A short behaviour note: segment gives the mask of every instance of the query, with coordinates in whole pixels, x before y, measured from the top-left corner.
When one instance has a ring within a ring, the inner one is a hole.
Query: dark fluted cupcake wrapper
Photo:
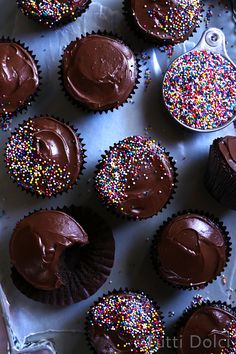
[[[124,288],[125,289],[120,288],[119,290],[115,289],[111,291],[109,291],[101,296],[91,305],[89,310],[88,310],[85,322],[84,332],[87,343],[90,349],[94,354],[98,354],[98,353],[91,343],[91,340],[89,332],[89,313],[91,309],[95,306],[99,304],[100,300],[101,302],[104,297],[115,295],[131,293],[140,295],[141,294],[146,295],[147,299],[151,301],[155,309],[158,311],[162,325],[163,330],[165,336],[165,327],[164,316],[157,302],[148,295],[142,291],[138,289],[134,289]]]
[[[90,5],[92,1],[93,0],[88,0],[87,4],[81,9],[80,10],[78,9],[75,11],[73,16],[70,14],[59,21],[55,23],[48,24],[48,21],[44,20],[44,17],[38,17],[36,14],[35,16],[32,14],[27,13],[23,10],[19,0],[17,0],[17,3],[18,7],[24,16],[28,17],[30,19],[34,22],[38,24],[41,24],[50,29],[56,29],[66,25],[69,23],[75,22],[82,14],[86,12]]]
[[[207,169],[205,175],[205,184],[208,191],[217,201],[223,205],[232,209],[236,210],[236,172],[233,171],[224,159],[218,147],[219,142],[223,139],[219,138],[214,141],[210,148]]]
[[[204,300],[201,303],[195,304],[187,308],[182,315],[178,320],[175,325],[175,329],[174,334],[175,338],[178,338],[180,334],[181,330],[186,324],[189,319],[195,312],[201,308],[208,306],[212,306],[226,311],[230,313],[234,316],[236,317],[236,307],[231,306],[231,305],[221,301],[216,301]],[[176,353],[179,353],[177,349],[174,348]]]
[[[4,120],[11,119],[24,112],[28,109],[38,96],[40,91],[41,91],[42,80],[41,73],[41,69],[34,53],[30,50],[28,46],[25,45],[25,43],[15,39],[15,38],[6,37],[2,36],[0,39],[0,43],[14,43],[21,46],[24,50],[28,52],[28,53],[32,58],[37,68],[39,82],[38,86],[35,91],[31,96],[29,96],[27,100],[13,112],[2,114],[0,112],[0,117]]]
[[[17,182],[11,175],[8,169],[6,162],[5,161],[5,166],[7,170],[7,174],[9,174],[10,178],[13,182],[13,183],[17,183],[17,186],[17,187],[21,188],[22,191],[24,191],[32,196],[36,196],[38,198],[48,199],[55,198],[59,195],[61,195],[65,193],[68,193],[74,186],[79,184],[80,179],[83,174],[84,169],[85,171],[86,157],[86,152],[85,145],[83,142],[83,138],[81,138],[81,134],[76,132],[79,129],[75,129],[70,123],[71,122],[67,122],[63,119],[57,117],[53,115],[45,114],[41,114],[28,119],[28,120],[25,120],[20,124],[18,126],[8,139],[6,146],[7,147],[11,137],[19,128],[20,127],[24,126],[25,123],[27,123],[29,119],[33,119],[39,117],[50,117],[55,119],[71,128],[76,135],[79,141],[81,149],[81,155],[82,161],[79,174],[77,180],[73,183],[69,185],[68,185],[67,189],[57,193],[50,196],[45,196],[43,193],[42,195],[38,194],[38,193],[26,188],[23,186],[19,184]],[[6,157],[6,153],[4,153],[4,160]]]
[[[226,268],[231,256],[232,249],[232,245],[230,237],[226,227],[220,220],[213,215],[204,211],[188,209],[189,210],[184,210],[175,214],[174,214],[165,221],[156,232],[153,239],[151,247],[151,260],[154,268],[157,274],[162,280],[164,282],[172,287],[172,288],[184,290],[198,290],[203,289],[213,282],[221,275],[222,275]],[[203,286],[183,286],[174,284],[169,281],[161,274],[160,269],[161,264],[158,258],[157,251],[158,243],[160,239],[160,235],[169,222],[174,218],[178,216],[184,215],[189,213],[196,214],[205,217],[211,220],[215,224],[219,227],[225,240],[226,250],[226,260],[225,265],[221,272],[215,277],[210,281],[206,282]]]
[[[174,195],[176,194],[176,190],[178,185],[178,175],[177,170],[176,163],[173,157],[171,157],[169,151],[168,153],[164,147],[164,154],[168,157],[170,162],[173,170],[173,182],[174,186],[173,186],[171,194],[169,198],[163,207],[156,213],[149,217],[141,218],[133,217],[129,215],[123,214],[122,213],[118,211],[118,209],[107,203],[106,199],[103,198],[100,194],[96,187],[95,178],[100,169],[100,165],[105,157],[105,155],[110,152],[106,149],[103,155],[102,155],[100,160],[99,160],[97,165],[96,168],[94,180],[94,187],[98,198],[106,208],[108,210],[112,212],[112,214],[124,220],[135,221],[139,221],[146,220],[158,215],[166,209],[168,205],[170,205],[172,200],[174,199]],[[158,146],[163,148],[159,143]],[[112,149],[111,145],[108,150]]]
[[[193,37],[194,33],[196,33],[201,24],[203,20],[204,5],[202,1],[201,2],[202,9],[201,12],[201,16],[198,20],[195,27],[190,33],[187,39],[184,41],[179,42],[175,43],[173,41],[163,40],[154,37],[150,35],[141,29],[136,23],[134,19],[132,14],[132,10],[129,4],[130,0],[123,0],[123,14],[125,18],[127,24],[130,29],[139,39],[143,41],[143,44],[148,43],[161,47],[168,45],[170,45],[174,46],[177,44],[183,43],[190,38]]]
[[[81,38],[77,37],[74,41],[71,41],[65,49],[60,60],[58,75],[59,75],[59,79],[61,87],[65,95],[71,103],[86,112],[89,113],[93,112],[95,114],[99,113],[100,114],[104,113],[112,112],[115,110],[117,110],[122,107],[132,99],[140,83],[141,75],[141,63],[137,55],[126,43],[120,36],[111,32],[103,31],[93,31],[90,33],[86,33],[85,35],[81,35]],[[74,42],[75,42],[80,39],[84,38],[89,35],[102,35],[111,37],[122,42],[124,45],[129,47],[132,51],[134,55],[136,63],[136,79],[135,84],[132,90],[127,98],[123,103],[119,104],[119,106],[111,108],[98,110],[94,110],[90,108],[85,104],[74,98],[68,93],[65,87],[63,77],[63,59],[64,53],[69,46]]]
[[[79,254],[80,264],[74,271],[67,269],[66,274],[63,272],[63,279],[67,284],[58,289],[51,291],[37,289],[25,280],[18,272],[13,265],[11,275],[14,285],[26,296],[36,301],[43,303],[63,307],[84,300],[96,293],[99,288],[101,288],[109,276],[113,266],[115,250],[115,243],[112,231],[101,216],[95,213],[92,209],[83,207],[77,207],[72,205],[71,207],[66,207],[54,209],[44,209],[36,210],[28,215],[29,216],[40,210],[56,210],[64,212],[74,218],[84,229],[88,234],[90,243],[80,248],[84,251]]]

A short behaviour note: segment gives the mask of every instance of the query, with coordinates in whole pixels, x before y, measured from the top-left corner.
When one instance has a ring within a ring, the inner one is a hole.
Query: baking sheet
[[[122,0],[94,0],[88,11],[76,22],[56,31],[48,30],[28,20],[17,10],[15,1],[0,0],[1,9],[0,16],[0,33],[5,36],[14,37],[23,41],[34,51],[42,68],[43,82],[41,93],[36,101],[28,111],[14,119],[11,126],[12,129],[25,119],[36,114],[50,113],[71,121],[80,131],[85,142],[88,156],[86,170],[79,186],[68,193],[50,201],[33,198],[16,187],[6,174],[3,161],[4,145],[10,132],[0,132],[0,279],[10,304],[10,317],[13,329],[22,343],[31,333],[33,339],[43,337],[56,340],[56,348],[60,354],[90,353],[84,338],[83,331],[85,314],[89,307],[99,296],[114,288],[131,287],[145,291],[158,301],[165,315],[166,325],[170,329],[197,293],[212,300],[223,300],[233,304],[236,297],[236,265],[235,261],[236,249],[236,212],[227,210],[212,199],[205,189],[203,179],[210,143],[217,137],[229,134],[235,135],[236,130],[232,124],[218,133],[195,133],[178,126],[167,114],[161,101],[161,82],[163,74],[172,60],[184,52],[194,47],[206,26],[206,21],[202,22],[200,30],[185,43],[176,46],[172,57],[156,48],[145,47],[128,28],[122,15]],[[16,222],[35,209],[46,207],[60,207],[72,204],[89,206],[105,217],[113,229],[116,241],[116,252],[115,263],[111,275],[103,287],[93,296],[87,300],[66,308],[60,309],[35,303],[20,293],[13,285],[10,278],[10,264],[8,250],[9,239]],[[147,134],[160,141],[176,159],[179,173],[179,185],[174,201],[163,213],[146,221],[134,222],[122,221],[113,216],[101,206],[100,202],[95,198],[92,181],[95,166],[103,151],[115,142],[127,136],[136,134]],[[122,108],[109,114],[88,114],[71,105],[62,92],[58,79],[58,63],[64,47],[78,36],[98,29],[112,31],[119,34],[137,50],[142,50],[143,75],[139,88],[131,101]],[[226,285],[221,278],[201,291],[176,291],[159,280],[152,267],[149,252],[152,236],[163,220],[173,213],[186,208],[195,208],[211,212],[223,220],[229,230],[233,244],[233,255],[225,273]],[[208,25],[223,29],[227,40],[227,49],[231,58],[236,62],[236,42],[235,27],[228,1],[219,3],[213,0],[205,2],[208,14],[214,13]],[[151,58],[145,64],[148,54]],[[214,8],[208,6],[212,4]]]

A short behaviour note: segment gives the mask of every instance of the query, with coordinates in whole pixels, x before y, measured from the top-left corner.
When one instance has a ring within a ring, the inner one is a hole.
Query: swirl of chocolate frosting
[[[146,218],[152,216],[161,210],[170,198],[173,192],[175,179],[175,175],[173,163],[163,149],[153,140],[139,136],[134,136],[125,139],[112,147],[99,164],[96,180],[96,185],[99,195],[106,204],[116,208],[118,212],[137,219]]]
[[[236,137],[234,136],[226,136],[219,141],[219,148],[225,160],[230,167],[235,173],[236,171]]]
[[[232,353],[236,349],[232,347],[233,342],[230,336],[230,328],[234,321],[234,327],[235,325],[236,317],[230,309],[222,308],[217,305],[210,304],[202,306],[193,313],[182,327],[179,333],[182,339],[182,347],[177,349],[179,354],[209,354]],[[207,340],[208,347],[204,346],[204,340]]]
[[[179,286],[184,286],[188,287],[197,286],[204,286],[215,278],[223,269],[227,260],[227,249],[225,236],[220,228],[217,224],[207,217],[191,213],[176,216],[167,223],[160,232],[159,239],[157,245],[157,256],[159,263],[159,271],[162,277],[172,284]]]
[[[112,37],[105,35],[92,34],[70,43],[64,53],[62,62],[63,80],[65,89],[74,99],[92,110],[104,110],[117,107],[125,102],[133,90],[137,77],[137,72],[135,56],[129,48],[121,41]]]
[[[0,114],[13,113],[25,105],[28,101],[35,93],[39,85],[39,76],[37,66],[34,60],[28,51],[18,44],[13,42],[0,41],[0,110]]]
[[[59,271],[59,264],[60,258],[65,249],[74,245],[85,246],[88,242],[88,236],[81,226],[70,216],[60,211],[50,210],[41,210],[25,218],[17,224],[10,241],[10,255],[12,263],[20,274],[31,284],[38,289],[49,290],[59,289],[63,284],[63,281]]]
[[[150,37],[158,41],[173,43],[177,43],[185,41],[192,33],[195,29],[200,19],[203,6],[201,0],[160,0],[156,1],[150,0],[126,0],[129,10],[132,14],[132,19],[136,27]]]
[[[47,116],[40,116],[29,120],[17,129],[12,135],[7,146],[5,159],[9,172],[19,185],[23,187],[39,194],[44,195],[49,197],[58,192],[68,189],[77,181],[83,161],[83,154],[81,144],[74,130],[66,124],[53,117]]]

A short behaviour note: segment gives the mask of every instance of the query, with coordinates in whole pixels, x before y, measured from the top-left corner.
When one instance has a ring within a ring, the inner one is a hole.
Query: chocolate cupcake
[[[105,111],[112,110],[124,104],[134,91],[138,78],[138,65],[135,56],[129,47],[122,42],[121,40],[110,34],[102,33],[93,33],[72,42],[68,45],[63,54],[60,73],[63,86],[65,91],[73,101],[75,103],[89,110],[96,111]]]
[[[209,302],[208,302],[189,310],[183,317],[179,326],[178,335],[179,339],[177,353],[180,354],[190,354],[188,353],[197,354],[218,354],[222,353],[229,354],[235,353],[236,317],[236,310],[225,303],[217,302]]]
[[[152,249],[152,258],[156,269],[161,278],[173,286],[184,289],[195,289],[204,288],[207,284],[212,282],[224,269],[229,259],[231,251],[231,243],[226,229],[220,221],[212,216],[194,211],[184,211],[184,212],[174,215],[165,222],[157,232]]]
[[[9,38],[1,38],[0,41],[0,117],[8,119],[20,112],[28,107],[36,94],[39,87],[40,80],[38,63],[35,58],[32,52],[21,43]]]
[[[97,171],[95,179],[95,186],[99,197],[107,207],[111,209],[120,215],[136,220],[149,218],[161,211],[171,199],[176,185],[176,171],[174,162],[165,149],[154,141],[146,137],[138,136],[133,136],[127,138],[111,147],[102,158],[97,167]]]
[[[126,353],[156,353],[161,346],[164,339],[164,326],[162,320],[162,315],[158,306],[144,294],[126,290],[121,290],[102,296],[90,309],[87,317],[86,328],[87,338],[89,343],[96,353],[102,354],[113,353],[125,354]]]
[[[17,0],[17,4],[23,14],[30,18],[51,28],[60,26],[76,20],[83,12],[85,12],[92,0],[29,0]]]
[[[236,136],[225,136],[225,137],[216,139],[213,143],[210,148],[207,170],[205,176],[205,183],[208,190],[211,195],[218,201],[223,205],[231,209],[236,210]]]
[[[109,275],[113,265],[114,255],[114,241],[112,233],[109,227],[105,224],[104,220],[87,208],[80,208],[72,207],[61,210],[44,210],[38,211],[26,217],[17,224],[10,241],[10,257],[13,265],[12,272],[12,278],[15,285],[21,292],[34,300],[49,304],[62,306],[77,302],[87,298],[95,293],[103,284]]]
[[[6,147],[5,156],[5,161],[8,173],[13,180],[23,189],[38,196],[51,197],[68,190],[76,183],[83,167],[84,157],[83,146],[79,137],[74,129],[67,124],[51,116],[39,116],[28,120],[21,124],[10,137]]]
[[[183,42],[190,37],[199,24],[203,10],[203,4],[201,0],[187,0],[181,1],[167,0],[160,0],[156,1],[150,0],[124,0],[124,10],[128,23],[146,39],[159,44],[174,44]]]

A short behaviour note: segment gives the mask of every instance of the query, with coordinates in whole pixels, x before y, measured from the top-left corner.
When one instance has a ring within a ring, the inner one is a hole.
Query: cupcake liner
[[[213,143],[210,148],[210,151],[208,159],[208,163],[206,172],[205,177],[205,184],[208,191],[218,202],[232,209],[236,210],[236,173],[228,166],[227,162],[223,159],[220,151],[217,146],[222,139],[218,137]]]
[[[152,37],[146,33],[138,26],[137,25],[132,14],[132,10],[129,4],[130,0],[123,0],[123,4],[122,11],[126,21],[126,23],[131,31],[141,40],[144,42],[142,43],[147,43],[160,47],[167,45],[172,45],[174,46],[180,43],[183,43],[193,36],[197,31],[203,21],[204,3],[201,1],[202,8],[201,13],[201,17],[198,19],[197,24],[193,30],[190,33],[187,39],[183,42],[173,43],[172,41],[156,39]]]
[[[176,190],[178,185],[178,175],[177,171],[176,162],[173,157],[171,157],[169,152],[167,152],[165,148],[158,143],[158,146],[163,148],[163,151],[167,157],[168,157],[172,167],[173,171],[174,178],[173,179],[173,184],[174,184],[171,195],[167,202],[165,204],[158,212],[153,215],[149,217],[143,218],[131,217],[130,215],[126,215],[119,212],[114,206],[108,205],[107,206],[106,200],[99,193],[96,188],[95,180],[95,176],[94,179],[94,186],[96,193],[97,197],[101,202],[104,207],[108,210],[112,212],[112,214],[124,220],[135,221],[139,221],[146,220],[158,215],[166,209],[168,205],[170,205],[172,200],[174,199],[174,195],[176,194]],[[113,148],[114,147],[110,146],[109,149],[104,151],[104,154],[101,155],[101,158],[96,166],[95,175],[96,176],[99,171],[99,170],[104,158],[105,158],[107,153],[109,153],[109,150]],[[115,143],[114,146],[116,145]]]
[[[77,37],[75,40],[70,42],[63,52],[63,53],[59,62],[59,68],[58,72],[60,85],[65,95],[71,103],[84,111],[84,112],[91,113],[91,112],[95,114],[99,113],[100,115],[105,112],[105,113],[112,112],[115,110],[117,110],[122,107],[132,99],[140,83],[141,75],[142,73],[141,68],[141,64],[140,60],[137,55],[127,43],[118,35],[111,32],[103,31],[96,31],[98,32],[92,31],[91,33],[87,32],[85,35],[81,35],[81,38]],[[117,107],[109,108],[110,109],[95,110],[91,109],[86,105],[72,97],[67,91],[64,85],[63,74],[63,59],[64,53],[67,47],[78,40],[84,38],[89,35],[97,35],[95,34],[100,35],[108,36],[120,41],[131,49],[135,57],[136,63],[136,81],[134,86],[131,92],[125,101]]]
[[[85,171],[86,157],[86,152],[85,145],[83,142],[83,138],[81,138],[81,134],[77,133],[78,129],[74,128],[69,121],[67,122],[63,119],[57,117],[53,115],[45,114],[46,115],[43,114],[28,118],[29,119],[33,119],[39,117],[50,117],[55,119],[71,128],[76,135],[79,141],[81,148],[81,155],[82,161],[80,169],[80,172],[77,179],[73,184],[69,185],[67,189],[57,193],[50,196],[45,196],[43,193],[42,195],[38,194],[38,193],[26,188],[19,184],[17,182],[15,179],[13,179],[8,171],[8,169],[6,161],[6,152],[4,152],[4,158],[5,166],[7,170],[7,174],[9,174],[10,179],[15,183],[16,183],[18,188],[21,188],[21,190],[32,196],[36,196],[37,198],[48,199],[55,198],[59,195],[61,195],[65,193],[68,193],[74,186],[79,184],[80,179],[83,174],[84,169]],[[10,141],[12,135],[21,127],[23,127],[28,120],[25,120],[20,124],[18,126],[8,139],[6,146],[7,148],[7,145]]]
[[[17,4],[19,9],[23,15],[30,19],[34,22],[38,24],[41,24],[50,29],[56,29],[66,25],[69,23],[75,22],[76,20],[86,12],[90,5],[92,1],[93,0],[88,0],[87,4],[81,9],[76,9],[72,16],[72,14],[70,14],[59,21],[53,24],[51,24],[49,25],[47,20],[43,17],[40,17],[40,18],[32,13],[27,13],[22,9],[20,0],[17,0]]]
[[[108,296],[117,295],[125,293],[129,293],[144,294],[152,303],[155,308],[158,312],[162,323],[162,327],[164,331],[164,335],[165,333],[165,326],[164,317],[159,305],[158,305],[156,301],[152,299],[152,297],[141,291],[136,289],[132,289],[124,288],[125,289],[120,288],[119,290],[115,289],[111,291],[109,291],[101,296],[91,305],[89,311],[88,309],[87,315],[85,321],[85,325],[84,330],[86,341],[91,351],[95,354],[97,354],[97,352],[91,343],[91,339],[89,333],[89,322],[90,318],[89,316],[89,312],[93,307],[94,306],[98,305],[101,300],[102,302],[103,297]]]
[[[195,312],[201,308],[208,306],[212,306],[226,311],[230,313],[234,316],[236,317],[236,307],[231,306],[231,305],[221,301],[217,301],[203,300],[203,302],[196,304],[193,305],[187,308],[182,315],[178,320],[175,326],[174,337],[178,338],[180,334],[182,329],[186,324],[189,319]],[[177,349],[174,348],[176,353],[179,353]]]
[[[207,212],[196,210],[191,209],[187,209],[172,215],[172,216],[167,218],[156,232],[153,239],[151,247],[151,260],[154,268],[157,274],[162,281],[170,286],[175,289],[187,290],[191,291],[192,290],[198,290],[203,289],[216,280],[223,273],[227,266],[231,256],[232,246],[231,240],[229,234],[225,225],[217,218],[213,215]],[[175,217],[187,214],[189,213],[197,214],[201,216],[209,218],[213,222],[218,226],[224,236],[225,241],[226,245],[226,262],[224,267],[220,273],[214,278],[210,281],[206,282],[204,286],[186,286],[176,285],[170,282],[161,274],[160,269],[161,264],[158,258],[157,252],[154,251],[157,249],[160,238],[160,234],[168,223]]]
[[[84,229],[88,233],[89,239],[89,244],[82,247],[77,251],[76,246],[71,248],[69,253],[64,252],[59,269],[60,274],[67,285],[55,290],[49,291],[37,289],[25,280],[18,272],[13,265],[11,275],[14,285],[25,295],[33,300],[52,305],[64,306],[79,302],[93,295],[106,281],[110,273],[113,266],[115,249],[115,244],[112,231],[102,218],[89,208],[72,206],[54,209],[50,209],[64,212],[74,218]],[[75,270],[71,271],[65,260],[67,256],[68,261],[72,262]],[[28,216],[33,215],[31,212]],[[79,262],[77,263],[78,258]]]
[[[42,83],[42,79],[41,74],[42,74],[39,62],[36,58],[35,54],[30,50],[28,46],[24,45],[26,44],[20,41],[21,40],[17,40],[14,38],[6,37],[2,36],[0,39],[0,43],[14,43],[21,46],[24,50],[28,52],[34,61],[35,64],[37,68],[39,83],[33,95],[32,95],[20,106],[13,112],[8,112],[4,114],[0,114],[0,118],[5,119],[3,120],[8,121],[20,114],[26,111],[27,111],[28,107],[33,103],[38,96],[41,89]]]

